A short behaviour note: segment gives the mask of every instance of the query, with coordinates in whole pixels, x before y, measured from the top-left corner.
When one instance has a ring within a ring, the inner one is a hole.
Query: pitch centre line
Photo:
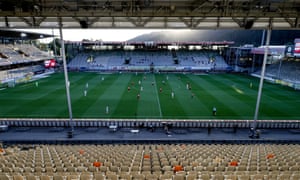
[[[159,97],[157,90],[156,79],[155,80],[155,76],[153,73],[153,78],[155,91],[158,105],[159,111],[159,117],[162,118],[162,114],[160,102]]]

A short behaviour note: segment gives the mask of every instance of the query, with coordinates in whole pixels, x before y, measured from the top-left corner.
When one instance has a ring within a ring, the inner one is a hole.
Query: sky
[[[80,41],[83,39],[95,40],[110,41],[125,41],[133,38],[140,35],[145,34],[151,33],[152,32],[165,31],[167,30],[157,29],[153,29],[149,30],[145,29],[63,29],[63,39],[65,40],[76,41]],[[21,29],[19,30],[25,31],[41,33],[50,34],[50,35],[54,34],[55,35],[59,38],[59,29]],[[48,41],[48,39],[43,39],[45,40],[40,40],[43,41]]]

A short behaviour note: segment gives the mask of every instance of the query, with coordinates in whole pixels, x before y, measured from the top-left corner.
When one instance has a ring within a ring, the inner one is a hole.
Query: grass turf
[[[253,77],[228,74],[197,75],[187,74],[111,74],[86,73],[69,73],[71,98],[72,102],[73,118],[123,118],[133,119],[137,118],[148,119],[236,119],[240,120],[253,119],[255,108],[259,80]],[[64,80],[63,74],[58,73],[46,78],[38,80],[38,87],[35,82],[19,85],[13,88],[2,89],[0,92],[0,118],[68,118],[68,112]],[[300,93],[290,88],[268,83],[264,84],[259,115],[259,119],[277,119],[292,120],[299,119],[300,115]],[[215,105],[217,109],[217,116],[212,116],[212,109]],[[109,105],[109,113],[107,114],[105,110]],[[85,88],[88,94],[84,96]],[[170,95],[173,90],[174,98]],[[185,87],[189,84],[191,89]],[[139,93],[141,98],[136,98]],[[141,92],[141,86],[144,88]]]

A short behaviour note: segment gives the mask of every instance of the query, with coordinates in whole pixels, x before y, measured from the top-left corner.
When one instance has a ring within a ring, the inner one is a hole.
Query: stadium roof
[[[0,29],[0,38],[8,39],[21,40],[25,40],[40,39],[44,38],[53,37],[53,35],[38,33],[29,32],[25,31],[20,31],[12,30]]]
[[[115,46],[120,45],[134,45],[132,46],[140,45],[144,45],[148,44],[148,46],[160,46],[179,45],[192,45],[196,46],[210,45],[231,45],[235,43],[232,41],[206,41],[188,42],[158,42],[154,41],[138,42],[117,41],[65,41],[66,44],[73,44],[92,45],[111,45]]]
[[[2,0],[0,3],[0,28],[58,28],[62,22],[63,28],[156,28],[211,29],[265,29],[269,27],[273,29],[300,29],[300,1],[298,0],[200,0],[38,0]]]

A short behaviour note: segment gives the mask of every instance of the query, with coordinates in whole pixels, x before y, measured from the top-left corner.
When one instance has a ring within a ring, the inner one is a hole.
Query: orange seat
[[[175,165],[173,168],[174,172],[176,172],[183,171],[183,167],[180,165]]]
[[[101,162],[96,161],[96,162],[93,163],[93,166],[96,167],[100,167],[101,166]]]
[[[269,159],[271,159],[275,157],[275,155],[271,153],[269,154],[267,154],[266,158]]]
[[[232,161],[228,164],[231,166],[238,166],[238,162],[236,161]]]

